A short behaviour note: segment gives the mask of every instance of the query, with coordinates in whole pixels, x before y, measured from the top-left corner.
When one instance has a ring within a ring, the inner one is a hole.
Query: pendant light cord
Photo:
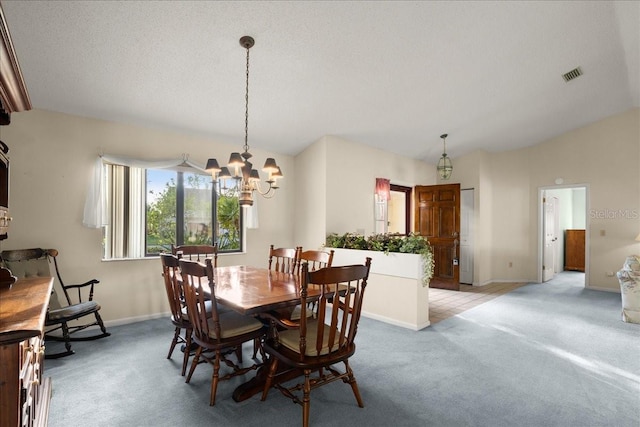
[[[249,48],[247,45],[246,50],[246,80],[245,103],[245,138],[244,149],[245,153],[249,151],[248,140],[248,113],[249,91]]]

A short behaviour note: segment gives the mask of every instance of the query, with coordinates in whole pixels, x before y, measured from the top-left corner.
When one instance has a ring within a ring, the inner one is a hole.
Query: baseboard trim
[[[171,317],[169,311],[164,313],[157,313],[139,316],[117,319],[104,322],[106,327],[111,327],[125,325],[133,323],[165,317],[167,318]]]
[[[618,289],[613,288],[609,288],[594,286],[587,285],[585,288],[586,289],[598,291],[602,291],[607,292],[616,293],[620,294],[622,292],[621,291],[618,287]]]
[[[475,282],[474,282],[473,286],[483,286],[494,283],[533,283],[537,282],[535,280],[525,279],[490,279],[479,284]]]
[[[368,318],[390,324],[404,328],[416,331],[423,329],[431,325],[429,320],[423,324],[419,324],[417,325],[399,321],[398,320],[375,314],[363,311],[362,310],[361,315]]]

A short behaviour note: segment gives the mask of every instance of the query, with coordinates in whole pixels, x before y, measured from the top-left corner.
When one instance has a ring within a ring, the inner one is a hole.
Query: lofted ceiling
[[[334,1],[168,2],[134,1],[2,1],[1,4],[34,108],[202,135],[242,146],[244,135],[245,52],[238,42],[242,35],[252,35],[256,42],[250,53],[249,146],[294,156],[325,135],[333,135],[435,164],[442,151],[441,133],[448,133],[447,152],[454,158],[475,150],[500,151],[532,145],[600,119],[640,105],[640,3],[635,1],[483,2]],[[584,75],[567,83],[561,75],[579,66]]]

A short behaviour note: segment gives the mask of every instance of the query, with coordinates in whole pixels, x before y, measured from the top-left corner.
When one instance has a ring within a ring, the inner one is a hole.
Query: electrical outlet
[[[614,277],[614,272],[608,271],[607,273],[606,271],[606,276],[609,277]]]

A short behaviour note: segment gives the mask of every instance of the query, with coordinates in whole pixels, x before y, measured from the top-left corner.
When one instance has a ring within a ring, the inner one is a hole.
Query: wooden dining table
[[[298,275],[278,272],[263,268],[241,265],[237,266],[217,267],[213,269],[215,288],[215,297],[217,302],[244,315],[253,315],[259,317],[261,313],[276,311],[284,312],[288,309],[293,310],[296,305],[300,303],[300,284]],[[256,376],[236,388],[233,394],[233,399],[238,402],[245,400],[258,393],[262,392],[268,371],[268,362],[257,371]],[[298,376],[299,372],[279,372],[279,380],[283,381]],[[308,297],[320,296],[320,290],[316,288],[308,288]]]
[[[253,315],[284,308],[293,307],[300,302],[300,284],[298,275],[278,272],[263,268],[241,265],[236,266],[220,267],[213,268],[216,300],[220,303],[244,315]]]

